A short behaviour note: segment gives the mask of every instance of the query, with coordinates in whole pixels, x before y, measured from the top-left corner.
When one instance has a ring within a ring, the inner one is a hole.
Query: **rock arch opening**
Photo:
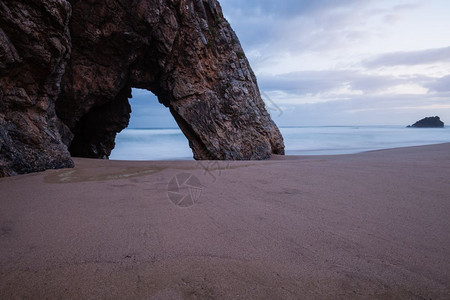
[[[130,120],[127,128],[117,134],[115,141],[115,148],[111,151],[110,159],[115,160],[163,160],[192,159],[192,153],[188,141],[171,115],[169,109],[159,103],[157,97],[152,93],[146,90],[138,89],[132,89],[132,97],[129,101],[131,108]]]

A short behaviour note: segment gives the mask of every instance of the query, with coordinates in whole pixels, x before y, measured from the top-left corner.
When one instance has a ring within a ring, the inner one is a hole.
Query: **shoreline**
[[[380,149],[389,149],[401,147],[428,145],[449,142],[449,135],[448,128],[433,128],[429,129],[417,128],[409,129],[405,127],[387,126],[350,126],[338,127],[334,126],[313,127],[303,127],[281,128],[285,143],[285,151],[287,155],[330,155],[351,154]],[[111,155],[110,159],[159,160],[192,160],[192,153],[184,136],[180,131],[176,134],[165,134],[163,129],[155,130],[140,130],[126,129],[117,136],[117,144]],[[162,142],[167,151],[161,151],[157,141]]]
[[[166,299],[231,298],[292,299],[300,297],[329,299],[360,298],[377,298],[444,299],[450,297],[450,219],[450,143],[369,151],[356,154],[317,156],[278,156],[266,161],[112,161],[74,158],[75,168],[48,171],[0,179],[0,297],[5,298],[137,298]],[[185,178],[190,185],[174,189],[174,183],[181,183]],[[181,203],[178,195],[187,196]]]
[[[384,148],[369,150],[358,152],[352,153],[334,154],[300,155],[292,154],[288,154],[282,155],[272,154],[271,158],[264,160],[260,160],[262,161],[281,160],[285,159],[290,160],[295,160],[301,158],[312,158],[329,157],[342,156],[355,155],[374,152],[383,151],[387,151],[399,149],[404,149],[422,147],[443,145],[450,144],[450,142],[446,142],[442,143],[425,144],[423,145],[405,146],[389,148]],[[179,159],[157,160],[131,160],[111,159],[105,161],[124,162],[198,162],[192,158],[193,159]],[[78,159],[82,159],[84,158],[71,157],[76,160]],[[250,162],[248,161],[240,161],[243,162]],[[96,158],[91,160],[97,160]],[[291,151],[296,151],[295,149]],[[317,151],[316,149],[312,151]]]
[[[320,155],[322,154],[314,155],[292,155],[288,154],[284,155],[286,157],[293,157],[293,159],[295,159],[299,157],[329,157],[340,156],[355,155],[374,152],[383,151],[388,151],[400,149],[404,149],[421,147],[434,146],[445,145],[449,144],[450,146],[450,142],[445,142],[443,143],[438,143],[419,145],[409,146],[405,146],[388,148],[384,148],[369,150],[358,152],[352,153],[334,154],[330,154]],[[284,156],[282,155],[272,155],[275,157],[282,157]],[[312,150],[315,151],[317,150]]]

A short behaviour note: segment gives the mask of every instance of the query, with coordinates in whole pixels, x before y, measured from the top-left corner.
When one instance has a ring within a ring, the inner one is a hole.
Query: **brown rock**
[[[63,81],[63,92],[57,104],[58,114],[76,136],[69,147],[73,155],[86,157],[108,157],[114,145],[115,134],[127,126],[129,117],[128,92],[131,87],[148,89],[158,96],[161,103],[168,107],[188,139],[196,159],[260,159],[269,157],[271,153],[283,153],[283,144],[281,136],[264,108],[254,76],[237,38],[222,14],[219,4],[215,1],[135,1],[131,4],[127,1],[108,0],[101,4],[83,1],[73,3],[72,32],[73,41],[72,57]],[[94,121],[105,115],[111,115],[107,122]]]
[[[59,86],[70,51],[71,45],[68,24],[71,12],[71,6],[67,1],[61,0],[56,1],[48,0],[34,1],[1,0],[0,5],[0,177],[54,168],[71,167],[73,163],[65,145],[61,141],[60,131],[64,126],[56,116],[55,111],[55,102],[59,93]]]
[[[168,107],[182,130],[189,140],[196,159],[266,159],[273,153],[284,154],[283,138],[266,110],[258,89],[256,79],[243,52],[237,37],[224,17],[216,0],[148,0],[132,1],[118,0],[92,1],[71,1],[72,13],[69,38],[67,27],[70,11],[67,1],[7,1],[0,2],[0,57],[2,57],[0,79],[2,90],[0,101],[0,143],[2,147],[0,166],[6,174],[21,173],[53,167],[71,166],[68,154],[62,142],[68,147],[73,156],[107,158],[113,148],[116,134],[128,125],[131,110],[128,101],[132,87],[148,89],[158,96],[160,102]],[[31,164],[26,168],[16,168],[13,161]],[[54,114],[54,102],[57,97],[56,110],[59,119]],[[71,56],[65,69],[65,63],[71,49]],[[22,141],[23,146],[17,148],[17,141]],[[12,153],[18,153],[19,157],[13,158]],[[33,153],[25,159],[27,151]]]

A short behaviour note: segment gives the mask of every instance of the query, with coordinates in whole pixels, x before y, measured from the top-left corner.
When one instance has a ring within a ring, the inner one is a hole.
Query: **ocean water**
[[[434,144],[450,142],[450,127],[429,129],[409,128],[402,126],[305,126],[301,127],[290,127],[280,128],[284,138],[287,155],[332,155],[358,153],[373,150]],[[116,137],[116,146],[109,159],[118,160],[192,160],[192,153],[187,140],[180,129],[125,129]]]

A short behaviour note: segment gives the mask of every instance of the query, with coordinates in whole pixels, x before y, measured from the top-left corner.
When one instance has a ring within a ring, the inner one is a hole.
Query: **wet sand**
[[[371,299],[450,299],[450,144],[436,145],[376,151],[350,155],[302,157],[276,157],[269,161],[241,162],[206,162],[184,161],[158,162],[130,162],[75,159],[76,169],[53,170],[40,173],[0,179],[0,298],[73,299],[311,299]]]

